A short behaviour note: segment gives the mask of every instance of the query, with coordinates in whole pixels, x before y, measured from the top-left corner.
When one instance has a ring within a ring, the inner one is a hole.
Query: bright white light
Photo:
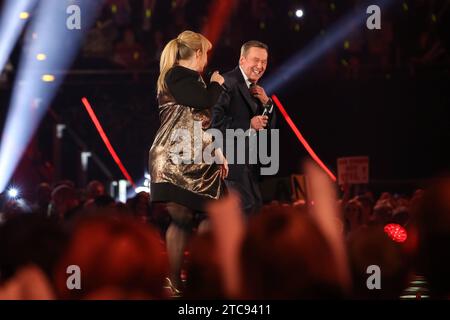
[[[127,197],[127,188],[129,184],[130,183],[126,180],[122,180],[119,180],[118,195],[118,200],[123,203],[126,203]]]
[[[29,18],[29,13],[25,11],[21,12],[19,15],[20,19],[25,20]]]
[[[4,191],[6,186],[23,155],[29,142],[38,128],[40,122],[45,115],[48,107],[52,101],[63,78],[55,74],[52,70],[68,70],[80,47],[83,38],[99,11],[102,1],[82,0],[76,0],[77,5],[84,8],[83,23],[87,27],[81,32],[74,32],[65,27],[69,16],[60,13],[66,11],[67,1],[56,0],[48,1],[40,1],[36,11],[32,11],[28,9],[29,4],[38,0],[8,0],[9,6],[16,10],[10,10],[8,15],[0,13],[0,69],[12,49],[16,39],[20,35],[26,20],[18,19],[19,13],[25,11],[34,13],[25,36],[27,39],[33,37],[34,41],[30,41],[28,50],[22,52],[8,111],[0,142],[0,192]],[[45,54],[48,58],[44,60],[37,60],[37,54]],[[38,97],[41,101],[38,105],[32,102]],[[4,49],[5,41],[9,45]],[[8,25],[16,25],[12,29]],[[28,6],[18,6],[24,3]],[[42,35],[51,35],[46,38]],[[65,46],[60,45],[65,42]]]
[[[38,54],[37,53],[36,59],[40,61],[44,61],[46,59],[46,55],[42,53]]]
[[[135,188],[135,193],[137,194],[141,192],[144,192],[148,193],[150,192],[148,187],[142,186]]]
[[[344,16],[326,30],[326,32],[320,34],[306,46],[294,54],[281,65],[277,67],[277,71],[271,73],[269,77],[264,80],[262,84],[266,92],[276,92],[282,86],[291,81],[308,67],[317,61],[317,59],[323,55],[339,43],[341,43],[355,30],[366,24],[367,15],[365,14],[366,10],[365,6],[361,5]],[[386,6],[393,1],[384,0],[379,2],[381,5]]]
[[[299,9],[297,9],[295,13],[296,17],[300,18],[302,17],[304,13],[303,10]]]
[[[30,12],[32,11],[37,0],[7,0],[3,1],[3,5],[0,10],[0,73],[2,72],[15,45],[25,25]]]
[[[10,187],[8,190],[8,196],[11,198],[15,198],[19,195],[19,191],[18,189],[14,187]]]
[[[150,192],[150,177],[149,173],[145,173],[144,176],[144,177],[137,181],[137,187],[135,188],[129,188],[127,195],[128,198],[132,198],[133,197],[137,194],[141,192],[151,193]]]
[[[46,74],[42,76],[42,81],[47,82],[53,82],[55,79],[54,75],[48,74]]]

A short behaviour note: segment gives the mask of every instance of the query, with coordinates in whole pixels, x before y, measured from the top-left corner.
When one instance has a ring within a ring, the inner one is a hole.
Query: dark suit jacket
[[[251,118],[257,115],[262,115],[264,109],[261,103],[254,98],[250,93],[240,68],[236,67],[235,69],[223,75],[225,80],[224,86],[226,89],[221,95],[212,110],[212,127],[221,130],[225,138],[225,129],[241,129],[245,131],[249,130]],[[257,175],[258,165],[252,165],[248,164],[230,164],[228,179],[231,180],[239,181],[243,174],[244,170],[249,170],[253,172]],[[269,116],[269,125],[265,128],[274,128],[276,120],[275,107],[273,107],[272,112]],[[224,140],[224,146],[225,154],[230,163],[229,154],[226,149],[226,141]],[[249,153],[248,144],[248,138],[245,146],[245,150],[247,158]],[[234,151],[234,156],[235,160],[238,151],[235,142]]]

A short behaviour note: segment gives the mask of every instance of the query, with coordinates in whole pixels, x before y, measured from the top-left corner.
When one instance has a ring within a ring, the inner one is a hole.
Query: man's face
[[[255,47],[251,47],[247,52],[246,56],[241,56],[240,61],[240,65],[246,75],[251,82],[257,82],[261,78],[265,71],[267,66],[268,54],[266,50],[262,48]]]

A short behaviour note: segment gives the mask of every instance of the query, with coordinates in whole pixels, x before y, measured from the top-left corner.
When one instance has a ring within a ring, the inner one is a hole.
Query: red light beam
[[[111,155],[121,171],[124,176],[131,184],[135,188],[137,187],[122,163],[120,159],[111,144],[100,123],[98,119],[89,102],[85,96],[81,100],[87,111],[96,128],[104,143]]]
[[[237,0],[216,0],[210,5],[209,12],[207,22],[203,27],[202,32],[203,35],[210,40],[214,48],[224,28],[226,22],[229,21],[230,16],[237,4]]]
[[[298,139],[312,158],[328,175],[336,183],[336,178],[335,176],[320,159],[310,146],[297,127],[288,114],[276,95],[272,95],[272,98],[288,124],[291,128]]]

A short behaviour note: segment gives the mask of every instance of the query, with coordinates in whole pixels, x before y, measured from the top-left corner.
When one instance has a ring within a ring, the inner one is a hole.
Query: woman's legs
[[[188,239],[192,231],[194,220],[194,213],[188,208],[170,201],[167,205],[167,209],[172,219],[172,221],[166,233],[166,246],[168,255],[170,275],[169,276],[172,283],[177,289],[181,289],[182,285],[180,273],[181,273],[184,255],[184,251],[188,241]]]

